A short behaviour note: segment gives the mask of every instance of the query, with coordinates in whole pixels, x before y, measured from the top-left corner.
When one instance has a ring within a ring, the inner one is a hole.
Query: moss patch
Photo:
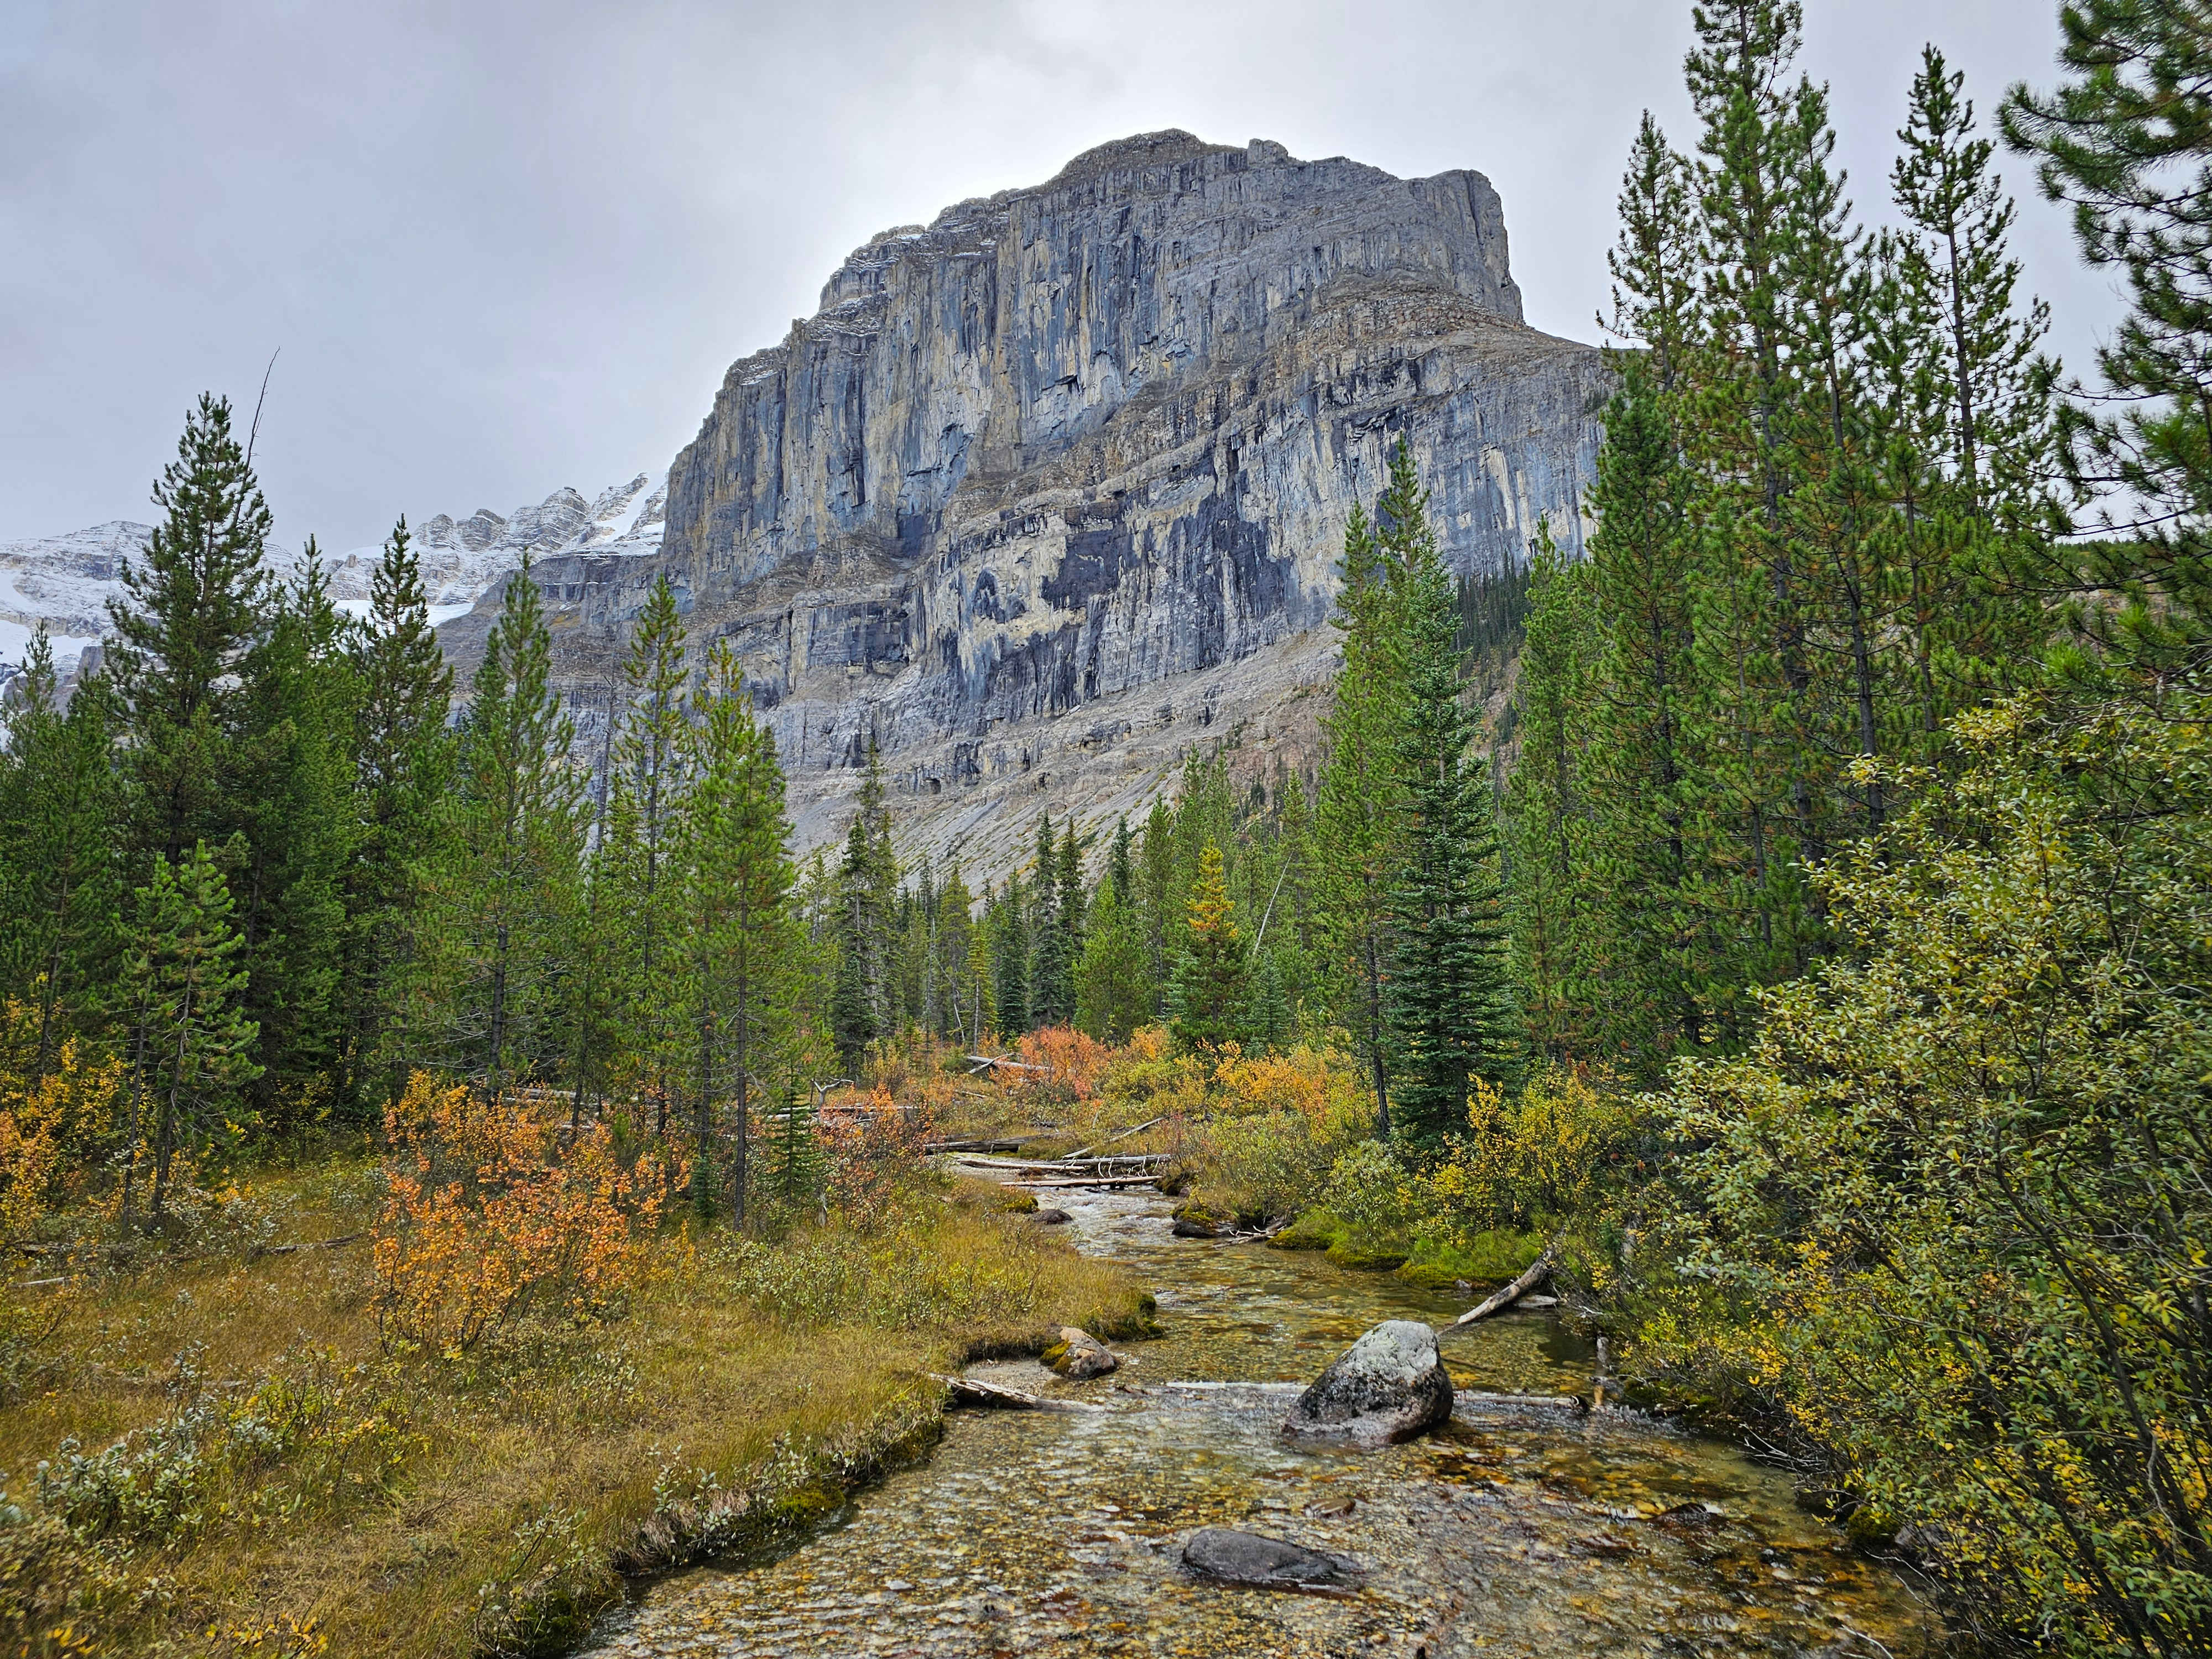
[[[1426,1287],[1441,1288],[1462,1280],[1478,1285],[1498,1285],[1509,1282],[1534,1261],[1543,1248],[1541,1235],[1501,1229],[1485,1231],[1460,1244],[1421,1244],[1397,1270],[1401,1277]]]

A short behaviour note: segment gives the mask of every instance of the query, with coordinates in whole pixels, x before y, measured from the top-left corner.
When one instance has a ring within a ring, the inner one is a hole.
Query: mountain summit
[[[1607,376],[1595,349],[1525,326],[1498,196],[1481,173],[1459,170],[1409,181],[1348,160],[1300,161],[1266,140],[1230,148],[1170,131],[1088,150],[1043,185],[970,201],[871,240],[829,278],[817,314],[729,370],[696,437],[672,464],[661,549],[645,560],[559,555],[533,567],[551,605],[565,682],[586,721],[609,707],[620,642],[654,577],[667,571],[689,608],[694,645],[729,638],[781,746],[802,845],[839,836],[872,742],[896,793],[905,853],[953,856],[987,876],[1012,866],[1040,806],[1095,829],[1142,802],[1193,745],[1246,737],[1297,763],[1336,649],[1328,619],[1346,514],[1380,489],[1388,451],[1402,434],[1419,461],[1448,561],[1463,574],[1521,562],[1543,520],[1563,548],[1578,548]],[[495,589],[444,634],[466,669],[498,601]]]

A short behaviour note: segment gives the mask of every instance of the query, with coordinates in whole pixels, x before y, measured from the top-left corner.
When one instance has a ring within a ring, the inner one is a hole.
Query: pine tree
[[[121,1202],[125,1225],[131,1225],[141,1164],[149,1166],[149,1223],[158,1229],[165,1220],[179,1153],[197,1149],[258,1070],[251,1057],[256,1029],[240,1009],[247,978],[240,957],[244,944],[232,924],[233,901],[204,842],[197,844],[180,867],[156,853],[151,883],[137,891],[136,938],[125,975],[136,1016],[131,1039],[133,1072],[126,1118],[128,1155]]]
[[[1077,1014],[1077,975],[1085,942],[1086,920],[1081,859],[1073,815],[1063,822],[1062,836],[1054,866],[1056,890],[1054,924],[1058,934],[1058,975],[1055,988],[1056,1014],[1060,1024],[1073,1024]]]
[[[1516,699],[1520,753],[1508,785],[1505,853],[1510,873],[1511,956],[1530,1042],[1537,1053],[1554,1060],[1591,1056],[1604,1046],[1594,1027],[1607,999],[1597,987],[1617,997],[1622,988],[1597,958],[1599,890],[1591,827],[1601,811],[1585,772],[1598,653],[1603,641],[1589,590],[1603,550],[1593,549],[1589,563],[1571,567],[1561,560],[1547,533],[1532,555],[1532,602]],[[1601,453],[1601,479],[1620,438],[1609,434],[1608,448]],[[1617,418],[1634,412],[1618,394],[1608,412]],[[1619,522],[1610,515],[1601,520],[1601,535],[1613,533]]]
[[[1030,932],[1024,890],[1018,872],[1010,876],[1001,894],[987,903],[987,921],[994,972],[996,1028],[1002,1037],[1012,1038],[1030,1030],[1032,1012],[1029,981]]]
[[[1436,1153],[1464,1123],[1475,1079],[1503,1085],[1518,1068],[1514,1012],[1506,984],[1505,933],[1487,773],[1470,751],[1477,720],[1462,700],[1457,602],[1438,554],[1411,454],[1401,440],[1394,456],[1384,531],[1403,633],[1398,655],[1405,676],[1396,770],[1404,800],[1403,863],[1389,895],[1395,945],[1395,980],[1389,1012],[1396,1073],[1392,1121],[1398,1137],[1422,1153]]]
[[[441,826],[439,799],[452,775],[452,746],[447,726],[453,678],[436,641],[409,531],[402,517],[386,543],[372,580],[369,615],[348,641],[353,681],[352,777],[360,835],[343,891],[347,918],[340,998],[339,1097],[356,1110],[377,1096],[389,1097],[397,1080],[388,1029],[402,1012],[396,988],[416,948],[416,872]]]
[[[1387,1133],[1389,1122],[1388,1001],[1393,943],[1389,935],[1389,892],[1399,860],[1402,803],[1397,783],[1396,757],[1403,720],[1401,671],[1395,594],[1380,543],[1364,509],[1355,504],[1346,528],[1336,624],[1342,635],[1343,663],[1335,680],[1334,702],[1322,724],[1327,751],[1316,816],[1331,957],[1344,984],[1343,1014],[1371,1077],[1380,1132]]]
[[[2197,9],[2135,0],[2078,0],[2061,11],[2061,64],[2069,76],[2049,95],[2016,88],[2002,112],[2002,131],[2014,147],[2038,155],[2038,177],[2046,196],[2073,204],[2076,239],[2088,264],[2116,271],[2124,283],[2131,309],[2097,356],[2110,396],[2125,408],[2116,419],[2075,413],[2066,418],[2067,469],[2079,488],[2106,488],[2142,507],[2125,539],[2081,550],[2063,577],[2077,596],[2071,620],[2095,642],[2103,661],[2124,665],[2154,697],[2178,681],[2201,689],[2212,672],[2212,40]],[[2098,662],[2081,655],[2074,670],[2092,674]]]
[[[1068,1014],[1063,999],[1071,965],[1066,957],[1066,934],[1060,919],[1057,849],[1048,811],[1040,814],[1036,830],[1032,896],[1029,919],[1032,951],[1027,981],[1031,1024],[1043,1027],[1063,1023]]]
[[[265,641],[273,606],[264,560],[271,519],[246,453],[233,434],[228,401],[204,393],[187,418],[176,459],[165,467],[153,494],[161,514],[143,561],[127,561],[122,574],[123,597],[108,605],[112,633],[105,671],[124,713],[136,810],[132,835],[138,867],[148,868],[157,853],[176,866],[198,839],[220,848],[237,828],[239,769],[234,756],[256,653]]]
[[[1175,878],[1175,826],[1165,800],[1156,798],[1149,808],[1138,849],[1136,890],[1146,942],[1147,975],[1157,993],[1152,1012],[1155,1018],[1164,1014],[1172,961],[1169,947],[1171,931],[1170,914],[1178,908]]]
[[[684,907],[688,924],[686,1024],[694,1036],[694,1205],[702,1217],[714,1209],[714,1141],[717,1114],[726,1103],[731,1118],[725,1201],[734,1224],[745,1218],[747,1137],[756,1077],[787,1081],[793,1076],[793,988],[802,972],[801,930],[792,903],[795,880],[784,807],[784,783],[772,736],[753,714],[734,653],[724,642],[709,659],[708,702],[696,734],[695,788],[683,828]]]
[[[893,931],[898,890],[898,869],[891,842],[878,750],[872,738],[866,751],[866,767],[839,876],[838,959],[832,1000],[832,1019],[836,1042],[851,1066],[870,1042],[891,1031],[896,1019]]]
[[[561,981],[569,964],[583,838],[582,778],[568,757],[574,732],[550,684],[550,648],[536,580],[526,565],[506,583],[501,615],[489,632],[459,736],[455,790],[446,805],[447,829],[428,869],[423,948],[410,977],[421,1012],[415,1023],[435,1058],[497,1090],[514,1079],[542,1076],[565,1055]]]
[[[1228,890],[1220,848],[1209,841],[1201,850],[1197,879],[1188,904],[1188,947],[1176,966],[1170,993],[1174,1036],[1187,1048],[1211,1050],[1241,1037],[1248,967],[1246,955]]]
[[[975,900],[957,866],[953,866],[938,887],[935,902],[935,923],[932,942],[932,971],[940,989],[939,1033],[971,1048],[977,1045],[987,1025],[976,994],[979,988],[971,964],[975,960],[977,929],[974,919]]]
[[[347,1012],[343,998],[347,941],[346,882],[357,860],[362,829],[355,809],[353,744],[356,688],[343,641],[349,625],[332,603],[315,542],[309,538],[296,580],[271,586],[275,607],[264,639],[246,660],[234,736],[229,751],[232,834],[222,852],[249,975],[243,1009],[258,1031],[253,1109],[266,1129],[279,1134],[314,1121],[326,1105],[347,1048]]]
[[[65,714],[59,709],[51,644],[42,626],[33,635],[20,685],[22,702],[9,716],[4,749],[0,749],[0,994],[22,1000],[36,1008],[35,1048],[27,1065],[29,1079],[44,1078],[68,1036],[98,1029],[116,951],[120,893],[112,836],[121,801],[110,754],[115,713],[104,681],[96,677],[79,685]]]
[[[669,868],[694,781],[694,753],[686,705],[687,636],[672,586],[664,571],[648,592],[623,659],[623,710],[611,768],[604,865],[617,909],[611,974],[622,1012],[623,1040],[638,1074],[638,1087],[653,1106],[656,1134],[664,1138],[684,1069],[680,1061],[678,891]]]
[[[1096,894],[1091,907],[1091,922],[1076,971],[1076,1024],[1102,1042],[1117,1043],[1126,1041],[1130,1033],[1153,1018],[1158,994],[1151,975],[1142,915],[1110,875]]]
[[[840,899],[834,984],[830,1008],[832,1035],[846,1069],[856,1072],[870,1042],[884,1032],[878,1022],[875,963],[883,929],[876,910],[876,890],[872,878],[872,849],[866,814],[857,812],[849,828],[845,855],[839,874]]]

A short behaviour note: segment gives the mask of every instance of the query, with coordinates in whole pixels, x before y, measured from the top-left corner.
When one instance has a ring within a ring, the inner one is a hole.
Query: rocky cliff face
[[[1100,827],[1145,801],[1192,744],[1230,742],[1297,766],[1310,759],[1314,720],[1335,652],[1328,618],[1346,514],[1379,490],[1388,449],[1403,434],[1420,463],[1448,558],[1462,573],[1521,560],[1541,520],[1565,548],[1579,547],[1606,375],[1594,350],[1525,327],[1497,192],[1471,171],[1407,181],[1348,161],[1298,161],[1272,143],[1224,148],[1170,131],[1122,141],[1079,156],[1048,184],[966,204],[869,242],[829,280],[817,315],[730,370],[699,434],[671,467],[660,550],[643,560],[575,550],[537,564],[587,742],[610,706],[618,642],[655,575],[668,571],[691,610],[694,640],[731,639],[781,744],[802,844],[840,836],[871,740],[894,784],[905,852],[952,857],[985,878],[1012,867],[1040,807]],[[445,633],[464,663],[480,649],[496,591]]]

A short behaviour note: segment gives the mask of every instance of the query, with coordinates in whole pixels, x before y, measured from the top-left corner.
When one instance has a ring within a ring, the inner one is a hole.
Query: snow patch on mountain
[[[665,470],[605,489],[594,501],[568,487],[506,516],[483,507],[459,521],[443,513],[410,527],[434,624],[464,613],[495,583],[526,560],[586,550],[602,556],[647,555],[659,550],[666,500]],[[153,530],[145,524],[118,520],[56,537],[0,544],[0,683],[21,665],[36,627],[44,623],[62,672],[73,669],[85,647],[98,643],[108,630],[106,603],[123,595],[124,562],[143,559]],[[365,616],[381,546],[371,545],[324,557],[332,596],[343,611]],[[289,579],[298,571],[300,550],[271,544],[267,559],[272,572]]]

